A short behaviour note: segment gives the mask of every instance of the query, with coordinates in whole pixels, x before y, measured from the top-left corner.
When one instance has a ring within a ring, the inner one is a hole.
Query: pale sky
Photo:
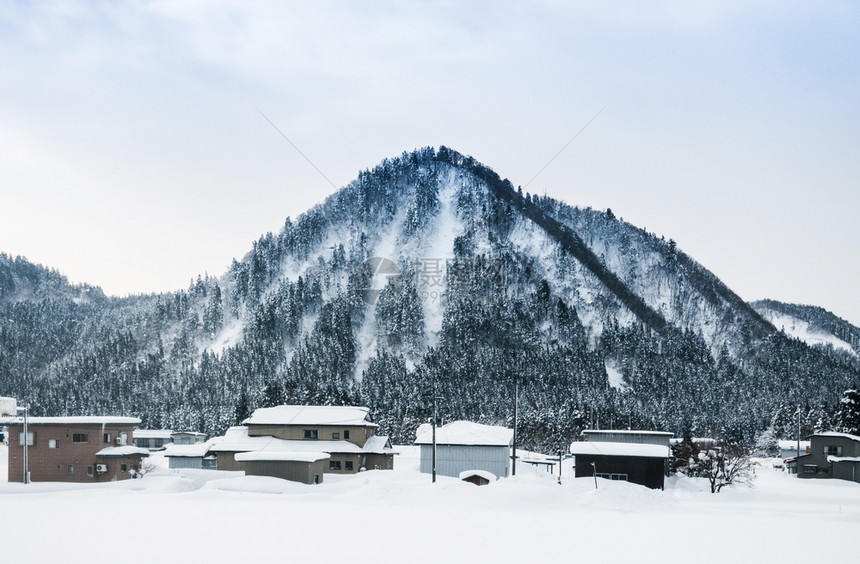
[[[671,239],[748,301],[765,298],[821,306],[860,326],[860,221],[860,2],[545,2],[526,4],[443,2],[234,2],[212,0],[24,2],[0,1],[0,251],[58,269],[73,281],[98,285],[112,295],[181,289],[200,273],[220,275],[266,231],[275,231],[335,190],[257,113],[262,110],[338,187],[349,183],[360,171],[415,147],[446,145],[479,160],[516,184],[524,184],[602,108],[599,116],[527,189],[577,205],[612,209],[617,216]]]

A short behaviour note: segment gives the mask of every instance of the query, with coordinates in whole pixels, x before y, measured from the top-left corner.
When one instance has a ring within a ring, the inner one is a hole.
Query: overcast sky
[[[193,1],[83,2],[0,2],[0,251],[59,269],[73,281],[96,284],[112,295],[182,289],[199,273],[219,275],[265,231],[278,232],[287,216],[297,216],[335,190],[257,112],[264,112],[339,187],[365,169],[414,147],[446,145],[479,160],[516,184],[526,184],[601,108],[606,108],[527,189],[577,205],[612,209],[617,216],[670,238],[747,300],[766,298],[821,306],[860,326],[860,221],[860,2],[676,2],[406,3]]]

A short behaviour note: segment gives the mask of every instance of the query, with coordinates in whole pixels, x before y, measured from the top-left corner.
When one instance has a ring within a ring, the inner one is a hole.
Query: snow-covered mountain
[[[535,448],[562,444],[585,425],[635,425],[748,440],[769,424],[777,407],[808,402],[830,404],[860,373],[860,364],[829,349],[812,348],[775,328],[769,309],[750,306],[674,244],[616,218],[611,212],[576,208],[550,198],[525,194],[475,160],[444,148],[418,150],[383,162],[275,233],[266,234],[220,278],[197,278],[185,292],[120,299],[103,297],[97,289],[69,287],[58,274],[5,256],[0,263],[0,394],[25,396],[46,414],[117,411],[141,416],[149,426],[192,427],[211,432],[221,430],[253,407],[283,402],[361,403],[370,406],[377,420],[398,440],[406,440],[429,415],[434,386],[443,416],[503,423],[511,418],[515,382],[520,391],[522,436]],[[39,277],[54,280],[50,291],[35,291]],[[24,338],[21,326],[41,327]]]
[[[831,347],[838,351],[846,351],[856,356],[860,354],[860,330],[822,307],[781,303],[773,300],[764,300],[751,303],[752,307],[779,330],[784,331],[787,335],[801,340],[811,346]]]

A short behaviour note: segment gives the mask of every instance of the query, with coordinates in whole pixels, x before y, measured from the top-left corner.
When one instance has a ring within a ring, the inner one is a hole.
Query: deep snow
[[[122,554],[147,561],[176,562],[189,560],[210,562],[277,561],[300,556],[329,560],[412,562],[615,561],[623,556],[640,562],[677,561],[716,562],[736,561],[771,562],[820,557],[824,546],[840,546],[854,537],[860,524],[860,485],[834,480],[802,480],[771,468],[758,468],[755,486],[730,488],[714,496],[703,482],[682,477],[669,479],[666,491],[654,491],[622,482],[597,481],[563,476],[562,485],[545,471],[519,464],[519,475],[481,488],[442,476],[434,486],[427,475],[417,473],[417,448],[405,446],[394,471],[372,471],[351,476],[325,476],[325,484],[314,486],[225,472],[159,470],[138,480],[96,485],[0,483],[0,509],[6,517],[2,524],[3,562],[91,562]],[[0,446],[0,474],[5,479],[6,451]]]

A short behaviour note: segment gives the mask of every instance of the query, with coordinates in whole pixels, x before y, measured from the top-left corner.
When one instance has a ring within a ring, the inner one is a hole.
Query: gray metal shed
[[[466,421],[457,421],[436,428],[437,462],[437,474],[458,478],[462,472],[472,470],[481,470],[489,472],[498,477],[506,477],[510,476],[511,448],[513,440],[513,431],[504,427],[484,425]],[[421,447],[420,469],[422,473],[432,473],[432,427],[426,424],[417,429],[415,444]]]

